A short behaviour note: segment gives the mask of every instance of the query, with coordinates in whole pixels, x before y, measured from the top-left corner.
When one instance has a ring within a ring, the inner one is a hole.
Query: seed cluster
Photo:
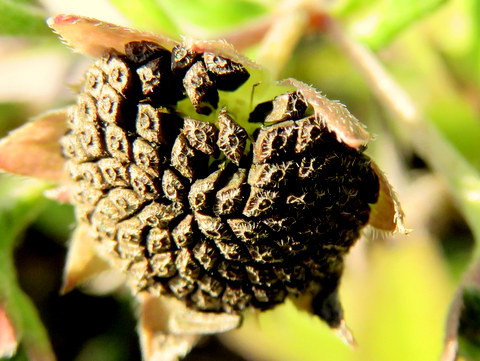
[[[336,289],[342,270],[343,257],[358,237],[362,227],[368,222],[371,204],[377,201],[379,189],[378,179],[366,155],[339,142],[314,115],[308,115],[308,104],[300,92],[285,93],[257,106],[250,114],[249,122],[260,122],[254,134],[248,134],[226,107],[218,110],[222,91],[234,91],[247,81],[249,73],[241,64],[211,53],[197,53],[180,45],[169,51],[151,42],[134,42],[126,44],[125,55],[112,53],[97,61],[87,72],[84,89],[70,115],[70,131],[62,138],[62,147],[75,188],[74,199],[78,221],[88,226],[92,235],[128,274],[136,290],[146,290],[156,295],[169,295],[184,301],[188,307],[202,311],[237,313],[250,306],[260,309],[270,309],[290,295],[295,296],[307,291],[326,292]],[[216,114],[215,123],[196,119],[194,114],[180,114],[175,105],[186,96],[198,114]]]

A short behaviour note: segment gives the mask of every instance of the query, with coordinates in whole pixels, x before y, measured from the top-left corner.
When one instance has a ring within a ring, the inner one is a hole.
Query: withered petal
[[[372,137],[361,122],[349,112],[345,106],[339,102],[330,100],[314,88],[298,80],[291,78],[280,81],[280,85],[294,86],[305,98],[309,104],[313,107],[316,117],[323,122],[329,131],[336,132],[337,140],[357,150],[360,146],[365,145],[372,139]]]
[[[58,183],[64,180],[65,176],[64,166],[65,160],[62,156],[60,150],[59,139],[64,135],[67,130],[67,108],[46,113],[37,117],[30,122],[13,131],[7,136],[0,141],[0,170],[14,174],[34,177]]]
[[[125,54],[124,45],[133,41],[150,41],[161,45],[170,50],[179,43],[173,40],[163,36],[139,31],[91,18],[75,15],[67,15],[63,14],[52,17],[47,20],[47,24],[60,36],[62,41],[67,45],[71,47],[77,52],[95,57],[101,57],[113,49],[121,54]]]
[[[95,243],[88,233],[88,229],[84,226],[78,225],[73,235],[69,248],[64,274],[63,286],[60,293],[64,294],[69,292],[82,283],[109,269],[110,267],[109,262],[98,256]]]
[[[47,190],[44,193],[45,197],[51,199],[60,203],[69,203],[71,200],[71,186],[69,185],[63,185]]]
[[[380,184],[379,197],[377,203],[371,205],[371,209],[369,221],[369,225],[379,230],[393,232],[404,233],[404,234],[408,233],[408,229],[405,228],[404,221],[404,213],[398,200],[395,192],[385,175],[379,168],[375,162],[371,161],[371,165],[378,177]]]
[[[15,330],[9,318],[6,313],[5,309],[0,305],[0,358],[8,358],[13,356],[16,352],[18,345],[18,341],[15,332]]]

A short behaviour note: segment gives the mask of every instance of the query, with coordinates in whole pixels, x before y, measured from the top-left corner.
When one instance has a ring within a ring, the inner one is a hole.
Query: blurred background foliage
[[[358,341],[359,349],[349,349],[320,321],[296,310],[289,302],[273,311],[249,317],[241,329],[222,336],[221,340],[231,351],[216,340],[205,341],[186,360],[365,361],[438,360],[443,351],[448,315],[459,322],[460,340],[460,359],[480,360],[480,296],[477,266],[480,229],[480,2],[476,0],[348,0],[324,1],[326,12],[340,21],[352,36],[373,51],[399,85],[405,89],[424,116],[423,121],[439,135],[432,140],[400,120],[381,104],[353,64],[336,44],[320,33],[306,33],[292,53],[279,78],[294,77],[315,86],[330,98],[339,99],[377,136],[367,150],[393,182],[407,215],[407,227],[414,229],[408,236],[384,236],[366,235],[349,255],[341,290],[347,320]],[[46,200],[42,194],[50,185],[6,175],[0,175],[0,301],[22,335],[19,352],[9,360],[34,359],[49,352],[48,336],[59,360],[139,360],[131,300],[127,292],[118,292],[113,296],[98,294],[93,284],[64,296],[58,296],[66,246],[74,221],[71,207]],[[276,12],[280,2],[273,0],[95,0],[72,1],[50,0],[0,0],[0,135],[4,135],[35,114],[71,103],[77,86],[89,61],[65,48],[47,28],[44,18],[59,13],[72,13],[167,34],[178,39],[181,34],[205,37],[216,37]],[[454,297],[465,305],[457,315],[448,312]],[[457,331],[456,322],[450,322],[449,331]],[[255,58],[254,48],[247,52]]]

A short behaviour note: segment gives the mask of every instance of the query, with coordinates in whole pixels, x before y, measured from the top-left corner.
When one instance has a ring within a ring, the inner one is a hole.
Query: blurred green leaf
[[[155,0],[140,0],[136,1],[122,0],[110,0],[118,9],[140,29],[158,32],[174,37],[178,37],[179,33],[177,26],[171,18],[165,11],[161,3]]]
[[[38,8],[23,2],[17,2],[10,0],[0,0],[0,12],[1,16],[0,27],[0,35],[27,36],[52,36],[51,32],[46,25],[45,22],[46,15]]]
[[[71,204],[62,204],[52,200],[46,200],[44,209],[36,219],[35,222],[35,227],[39,229],[43,233],[53,239],[65,244],[70,238],[75,225],[75,217],[73,208]]]
[[[28,116],[27,105],[20,103],[9,102],[7,103],[0,103],[0,137],[5,136],[7,132],[21,125],[25,120]]]
[[[140,0],[135,2],[124,0],[110,0],[118,9],[138,27],[145,30],[155,31],[163,33],[176,38],[185,33],[195,33],[191,26],[208,31],[216,31],[231,28],[241,23],[265,13],[266,7],[259,2],[254,0]]]
[[[337,16],[351,18],[352,22],[353,33],[362,41],[374,49],[378,49],[388,44],[396,36],[414,22],[430,14],[447,0],[405,0],[401,1],[381,0],[372,1],[358,0],[347,0],[342,2],[334,11]]]
[[[480,154],[478,150],[478,139],[480,139],[480,125],[474,103],[470,102],[463,91],[453,80],[449,71],[437,50],[431,43],[427,32],[411,31],[406,33],[393,49],[387,65],[399,83],[407,90],[415,105],[429,120],[419,119],[416,129],[411,123],[392,120],[392,126],[402,128],[408,142],[412,143],[418,152],[436,172],[444,177],[462,212],[474,234],[477,245],[480,245],[480,203],[477,198],[480,191]],[[480,246],[476,250],[480,255]]]
[[[177,23],[182,25],[182,30],[185,31],[191,26],[210,31],[217,31],[232,28],[242,23],[266,13],[267,8],[258,1],[250,0],[156,0],[165,10]]]

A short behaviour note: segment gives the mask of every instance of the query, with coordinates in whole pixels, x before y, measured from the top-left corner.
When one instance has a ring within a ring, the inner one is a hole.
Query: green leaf
[[[0,0],[0,12],[1,16],[0,27],[0,35],[27,36],[53,36],[45,23],[46,15],[39,10],[38,8],[23,2],[17,2],[10,0]]]
[[[381,0],[367,2],[363,0],[344,1],[335,11],[336,15],[342,17],[348,17],[352,19],[352,29],[354,34],[362,41],[374,49],[378,49],[386,45],[390,42],[401,32],[408,27],[414,22],[430,14],[440,6],[446,2],[446,0],[405,0],[401,1]]]

